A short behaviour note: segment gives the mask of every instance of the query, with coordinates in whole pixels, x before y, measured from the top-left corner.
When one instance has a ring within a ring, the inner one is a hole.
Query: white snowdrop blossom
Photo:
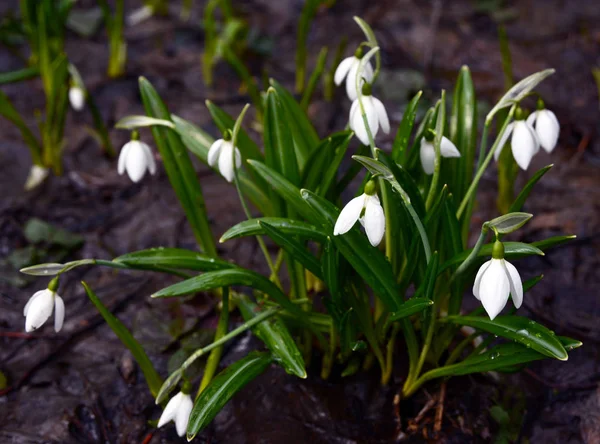
[[[536,133],[531,124],[524,120],[516,120],[508,125],[504,133],[494,154],[495,161],[498,161],[500,154],[510,135],[512,134],[511,143],[512,154],[516,162],[522,170],[527,170],[533,156],[539,152],[540,142]]]
[[[49,174],[49,169],[39,165],[34,164],[30,169],[28,176],[25,183],[24,188],[27,191],[31,190],[35,188],[39,185],[46,179]]]
[[[365,193],[351,200],[342,210],[339,215],[334,228],[334,235],[341,235],[346,233],[353,227],[357,220],[364,226],[368,239],[373,246],[378,246],[382,239],[385,232],[385,218],[382,206],[378,197],[375,193],[375,184],[371,180],[365,187]]]
[[[560,126],[558,120],[553,112],[547,109],[538,109],[527,118],[527,123],[534,129],[540,144],[546,152],[551,153],[556,146],[560,131]]]
[[[233,160],[233,152],[234,148],[231,141],[222,139],[217,139],[211,146],[208,153],[208,164],[212,167],[217,167],[221,174],[228,182],[232,182],[235,176]],[[235,166],[237,170],[241,167],[242,159],[239,149],[235,146]]]
[[[362,50],[358,49],[356,54],[343,60],[338,66],[334,75],[334,83],[339,86],[345,78],[346,80],[346,90],[348,98],[352,101],[356,100],[358,96],[356,81],[356,79],[362,55]],[[374,72],[370,62],[367,62],[363,68],[359,82],[359,87],[362,87],[365,81],[369,84],[373,79]]]
[[[152,174],[155,174],[156,170],[156,163],[151,148],[145,143],[137,140],[134,135],[134,139],[124,145],[121,150],[118,162],[118,172],[121,176],[126,171],[130,179],[134,182],[139,182],[144,176],[147,170]]]
[[[54,279],[50,284],[48,288],[37,292],[32,296],[24,307],[25,325],[26,332],[31,332],[38,329],[47,321],[54,311],[55,315],[54,322],[54,328],[57,333],[62,329],[65,313],[65,308],[63,299],[56,293],[58,283]]]
[[[181,438],[185,435],[187,428],[191,411],[193,407],[193,402],[189,394],[180,392],[169,400],[159,420],[158,425],[159,428],[171,421],[175,423],[177,433]]]
[[[491,320],[492,320],[500,313],[507,303],[510,293],[514,304],[517,309],[522,305],[523,299],[523,288],[520,276],[516,268],[510,263],[503,258],[504,254],[504,248],[500,242],[496,241],[494,245],[492,259],[483,264],[478,271],[475,280],[473,288],[473,293],[476,298],[481,301],[483,306]]]
[[[80,112],[83,108],[85,103],[85,94],[84,90],[80,87],[76,86],[71,86],[68,93],[70,103],[73,109]]]
[[[435,166],[435,149],[432,141],[427,140],[426,137],[422,137],[420,145],[420,158],[423,169],[427,175],[433,174]],[[447,138],[443,135],[440,146],[440,153],[442,157],[451,158],[457,158],[462,156],[454,144]]]
[[[372,137],[375,138],[380,127],[385,134],[390,133],[390,125],[387,113],[384,106],[381,101],[371,95],[365,95],[361,98],[364,110]],[[363,145],[369,145],[369,139],[358,98],[352,104],[349,115],[349,126]]]

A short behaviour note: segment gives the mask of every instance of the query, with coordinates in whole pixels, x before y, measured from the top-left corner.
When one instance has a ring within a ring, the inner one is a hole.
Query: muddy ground
[[[351,48],[362,37],[351,16],[360,14],[376,31],[382,50],[387,86],[378,90],[396,127],[407,99],[420,87],[432,98],[443,88],[450,90],[459,66],[469,64],[483,105],[498,97],[504,87],[495,25],[499,19],[506,23],[517,79],[549,66],[558,70],[539,90],[562,123],[559,145],[553,154],[540,153],[527,173],[520,174],[521,183],[541,166],[554,162],[555,168],[542,180],[526,208],[537,217],[513,239],[536,240],[563,233],[577,233],[577,240],[544,256],[518,263],[525,278],[544,273],[544,280],[527,295],[520,314],[531,316],[562,334],[583,340],[585,346],[571,353],[569,362],[547,361],[535,363],[519,374],[494,379],[488,376],[453,378],[448,383],[441,435],[431,434],[435,411],[424,409],[439,390],[439,383],[430,383],[415,398],[395,408],[392,400],[401,383],[400,371],[389,388],[379,387],[376,372],[322,382],[315,367],[301,384],[275,367],[249,386],[227,406],[198,442],[301,443],[392,442],[403,435],[408,442],[490,442],[500,430],[489,409],[501,404],[511,417],[513,440],[536,443],[600,443],[600,306],[598,302],[600,230],[600,150],[598,93],[590,70],[600,64],[600,9],[594,0],[448,1],[380,1],[338,0],[335,6],[318,12],[309,41],[313,61],[321,45],[334,45],[347,33]],[[116,173],[116,160],[106,158],[86,130],[90,115],[70,113],[66,129],[65,176],[50,178],[42,187],[26,194],[21,190],[31,161],[15,127],[0,119],[0,330],[0,372],[8,378],[0,399],[0,443],[74,442],[178,442],[173,426],[157,431],[147,423],[160,415],[133,360],[86,298],[79,281],[86,280],[106,304],[139,338],[164,376],[168,373],[168,356],[182,344],[173,341],[172,332],[210,331],[216,323],[209,298],[189,304],[151,300],[147,295],[168,283],[164,276],[83,267],[67,274],[60,287],[68,309],[64,330],[55,335],[49,326],[34,335],[24,335],[22,309],[29,295],[46,284],[42,279],[23,280],[5,260],[22,248],[44,260],[50,257],[29,242],[23,229],[27,221],[36,217],[84,238],[83,246],[73,253],[56,247],[49,254],[70,254],[69,258],[109,258],[137,249],[161,245],[193,248],[193,238],[160,165],[158,174],[135,185]],[[214,87],[205,88],[201,76],[202,33],[197,25],[202,5],[197,1],[190,23],[178,19],[179,5],[173,5],[168,17],[154,18],[126,31],[129,53],[127,75],[117,81],[106,80],[107,44],[102,30],[87,40],[69,32],[67,49],[110,126],[123,115],[142,113],[136,79],[143,74],[154,84],[173,112],[217,134],[203,103],[208,97],[235,115],[246,100],[231,69],[219,64]],[[270,54],[252,53],[247,60],[258,76],[263,70],[289,86],[293,85],[295,32],[302,1],[289,0],[274,2],[253,0],[233,3],[270,47]],[[199,164],[198,169],[216,235],[244,218],[233,188]],[[43,107],[43,90],[38,80],[1,88],[34,127],[34,109]],[[340,92],[332,104],[318,98],[310,110],[322,133],[345,126],[348,103]],[[255,244],[245,239],[220,245],[223,255],[247,267],[264,270]],[[484,178],[477,216],[482,220],[492,214],[496,173],[493,167]],[[255,345],[249,336],[229,344],[222,364],[227,365]],[[0,51],[0,72],[20,68],[23,62],[6,51]],[[113,130],[110,137],[118,148],[127,140],[128,133]],[[207,338],[189,337],[183,345],[192,346]],[[4,15],[13,5],[7,2],[0,7]],[[90,8],[94,2],[83,1],[77,8]],[[381,138],[384,149],[392,142]],[[131,1],[128,11],[140,5]]]

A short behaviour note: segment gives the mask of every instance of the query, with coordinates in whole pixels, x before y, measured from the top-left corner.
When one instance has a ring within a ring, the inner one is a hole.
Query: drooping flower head
[[[430,131],[427,131],[421,140],[420,145],[420,158],[423,169],[427,175],[433,174],[435,167],[435,149],[433,143],[434,133]],[[442,157],[451,158],[457,158],[461,156],[461,154],[453,143],[447,138],[444,135],[441,140],[440,149],[440,153]]]
[[[234,155],[235,157],[235,168],[238,169],[241,167],[242,160],[240,152],[237,147],[234,148],[231,139],[231,133],[228,129],[224,134],[223,138],[215,141],[210,147],[207,158],[209,166],[213,167],[217,167],[222,176],[229,182],[232,182],[235,176],[234,165]]]
[[[57,333],[62,329],[65,313],[64,300],[55,292],[58,288],[58,278],[54,278],[49,283],[48,288],[37,292],[32,296],[24,307],[25,325],[26,332],[30,332],[39,329],[55,311],[55,316],[54,328]]]
[[[74,85],[69,88],[68,94],[70,103],[73,109],[80,112],[83,108],[85,103],[85,91],[79,86]]]
[[[539,152],[540,142],[536,132],[528,121],[524,120],[524,116],[521,109],[517,108],[515,115],[515,121],[510,123],[507,127],[504,133],[494,154],[495,161],[498,161],[500,154],[510,135],[512,134],[511,143],[512,154],[516,162],[522,170],[526,170],[535,154]]]
[[[156,163],[151,149],[146,143],[139,141],[139,133],[136,131],[132,131],[132,140],[124,145],[121,150],[118,162],[118,172],[121,176],[126,171],[131,180],[137,183],[143,178],[147,170],[154,175],[156,171]]]
[[[376,183],[371,179],[365,186],[363,194],[351,200],[341,211],[334,227],[334,235],[341,235],[346,233],[353,227],[357,220],[364,226],[368,239],[373,246],[377,246],[381,241],[385,232],[385,218],[382,206],[376,192]]]
[[[177,434],[181,437],[185,436],[189,420],[190,414],[193,408],[193,402],[189,393],[189,384],[185,383],[182,391],[169,400],[159,420],[158,425],[159,428],[171,421],[175,423]]]
[[[361,99],[363,106],[367,122],[374,140],[380,127],[385,134],[388,134],[390,130],[390,125],[387,113],[384,106],[381,101],[371,95],[371,86],[366,83],[363,86],[363,94]],[[363,145],[370,145],[367,129],[362,114],[358,97],[352,104],[349,115],[349,126]]]
[[[510,295],[517,310],[522,305],[523,299],[523,288],[521,279],[517,270],[514,266],[504,259],[504,246],[500,241],[496,240],[493,247],[492,258],[481,266],[476,276],[473,288],[473,293],[476,298],[481,301],[483,306],[492,321],[502,310],[505,306]]]
[[[348,98],[353,102],[358,97],[357,84],[356,85],[358,71],[364,52],[361,45],[356,51],[354,55],[343,60],[338,66],[334,75],[334,83],[339,86],[345,78],[346,80],[346,90]],[[360,74],[359,85],[360,88],[365,82],[370,83],[373,79],[374,71],[369,61],[364,66]]]
[[[537,108],[527,119],[527,123],[534,129],[540,144],[546,152],[551,153],[556,146],[560,132],[560,126],[558,120],[553,112],[547,109],[542,99],[538,99]]]

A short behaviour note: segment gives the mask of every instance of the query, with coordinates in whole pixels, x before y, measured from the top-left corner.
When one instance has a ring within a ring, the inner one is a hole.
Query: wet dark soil
[[[502,92],[503,82],[496,32],[496,21],[504,19],[511,45],[516,78],[550,66],[558,70],[539,90],[562,123],[560,144],[552,155],[539,154],[521,182],[541,166],[554,162],[555,168],[541,181],[526,208],[537,217],[514,239],[535,240],[563,233],[577,233],[577,240],[542,257],[518,263],[525,278],[544,273],[544,280],[528,294],[520,313],[538,319],[561,334],[581,339],[585,345],[572,353],[568,362],[546,361],[535,363],[519,374],[454,378],[447,382],[441,433],[433,432],[439,383],[430,383],[412,399],[395,406],[394,397],[403,380],[400,369],[389,387],[380,387],[376,371],[322,381],[315,367],[301,383],[276,368],[270,369],[232,401],[198,440],[202,442],[327,443],[376,442],[490,442],[501,431],[489,410],[500,404],[510,415],[513,441],[539,443],[600,443],[600,306],[598,302],[600,231],[600,152],[598,93],[590,70],[600,64],[600,8],[595,0],[449,1],[420,2],[405,0],[375,2],[342,0],[318,13],[310,37],[311,61],[322,45],[334,46],[345,33],[353,46],[361,37],[351,18],[361,14],[375,29],[383,51],[384,74],[389,82],[378,91],[395,125],[411,92],[426,87],[425,95],[434,98],[441,88],[451,90],[455,74],[462,64],[470,65],[480,97],[488,104]],[[147,295],[170,282],[163,276],[95,268],[73,270],[60,284],[67,308],[66,324],[58,335],[48,327],[33,335],[24,334],[22,310],[29,295],[46,284],[42,279],[24,280],[6,260],[15,251],[30,248],[43,260],[53,257],[27,241],[23,227],[33,217],[84,237],[83,247],[68,257],[110,258],[133,250],[161,245],[193,248],[194,241],[161,167],[158,174],[136,185],[117,175],[115,160],[106,158],[84,127],[92,123],[89,115],[70,113],[66,129],[65,176],[50,178],[41,188],[25,194],[22,189],[31,160],[16,128],[0,119],[0,297],[0,371],[8,379],[0,397],[0,443],[75,442],[179,442],[171,426],[157,431],[147,423],[160,415],[133,360],[88,301],[78,281],[88,281],[106,305],[136,334],[163,375],[169,374],[168,356],[184,343],[173,340],[173,330],[183,335],[216,327],[212,301],[200,297],[190,303],[151,300]],[[167,17],[157,17],[126,31],[129,55],[126,77],[113,81],[106,80],[107,45],[102,31],[88,40],[69,33],[67,49],[110,125],[126,114],[142,114],[137,88],[138,75],[149,77],[173,112],[217,134],[203,103],[207,97],[235,114],[246,100],[231,69],[219,64],[214,88],[205,88],[201,76],[202,33],[198,26],[201,4],[197,2],[191,23],[180,22],[175,4]],[[290,0],[273,2],[254,0],[234,3],[249,22],[273,46],[270,55],[251,54],[248,59],[256,76],[264,70],[287,85],[293,85],[295,30],[302,1]],[[244,217],[232,188],[198,164],[198,169],[216,236]],[[43,107],[43,88],[37,80],[1,88],[34,127],[34,109]],[[332,104],[317,99],[310,109],[322,133],[345,126],[348,102],[340,93]],[[252,269],[265,270],[253,241],[231,241],[219,247],[224,256]],[[484,178],[478,216],[483,220],[493,213],[496,174],[493,168]],[[228,346],[222,364],[228,364],[258,344],[245,335]],[[20,68],[23,62],[6,51],[0,51],[0,72]],[[117,148],[126,141],[128,134],[113,130],[110,137]],[[4,13],[13,6],[8,3],[0,8]],[[87,0],[79,8],[94,6]]]

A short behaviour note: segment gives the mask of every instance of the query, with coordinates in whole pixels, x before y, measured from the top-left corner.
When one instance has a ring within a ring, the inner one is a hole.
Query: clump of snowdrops
[[[146,270],[175,275],[182,280],[155,293],[151,298],[176,298],[206,292],[220,301],[220,315],[213,343],[188,355],[183,364],[169,375],[159,375],[144,351],[126,328],[106,308],[86,283],[86,293],[136,359],[158,404],[164,407],[158,426],[174,420],[178,434],[193,439],[239,390],[274,364],[296,377],[307,378],[306,361],[320,359],[322,379],[339,370],[345,376],[377,364],[383,385],[390,380],[395,355],[401,352],[409,364],[400,393],[407,398],[431,380],[487,371],[514,372],[529,362],[545,358],[568,360],[568,352],[582,343],[559,335],[531,319],[515,313],[541,276],[521,276],[517,259],[539,254],[574,237],[560,236],[529,243],[510,241],[510,235],[534,217],[522,211],[530,192],[550,167],[537,171],[522,189],[506,213],[473,227],[472,218],[480,178],[502,149],[511,149],[515,161],[525,171],[540,148],[553,151],[560,131],[556,118],[539,99],[536,109],[528,116],[527,104],[537,85],[554,72],[550,69],[533,74],[513,86],[486,115],[479,145],[475,91],[468,67],[461,67],[451,99],[442,91],[439,101],[422,113],[419,93],[407,104],[390,150],[376,147],[379,136],[392,130],[384,104],[372,94],[380,71],[379,49],[372,29],[359,18],[354,19],[367,36],[351,57],[340,62],[333,79],[348,94],[348,128],[329,135],[318,135],[305,111],[288,91],[274,79],[262,94],[261,145],[243,129],[248,104],[235,119],[210,101],[205,104],[222,135],[216,140],[192,123],[170,113],[150,83],[142,77],[139,84],[146,115],[125,117],[116,126],[133,131],[132,140],[121,151],[118,168],[136,182],[157,169],[151,147],[137,131],[149,126],[167,174],[195,235],[198,251],[163,247],[133,252],[110,261],[89,259],[60,264],[44,264],[22,270],[33,275],[55,275],[48,288],[35,294],[25,308],[26,330],[39,329],[55,310],[55,330],[61,329],[66,310],[58,292],[60,275],[76,267],[91,264],[127,270]],[[247,218],[220,235],[219,243],[242,237],[258,242],[271,273],[268,277],[218,257],[202,189],[189,155],[197,157],[235,187]],[[217,373],[223,344],[250,329],[264,344],[264,351],[254,351]],[[462,310],[464,297],[481,300],[481,306],[468,314]],[[236,308],[245,321],[235,327],[229,317]],[[271,257],[266,246],[267,238],[280,249],[276,258]],[[192,364],[208,355],[203,371]],[[289,286],[280,280],[283,265],[287,271]],[[352,156],[349,168],[342,161]]]

